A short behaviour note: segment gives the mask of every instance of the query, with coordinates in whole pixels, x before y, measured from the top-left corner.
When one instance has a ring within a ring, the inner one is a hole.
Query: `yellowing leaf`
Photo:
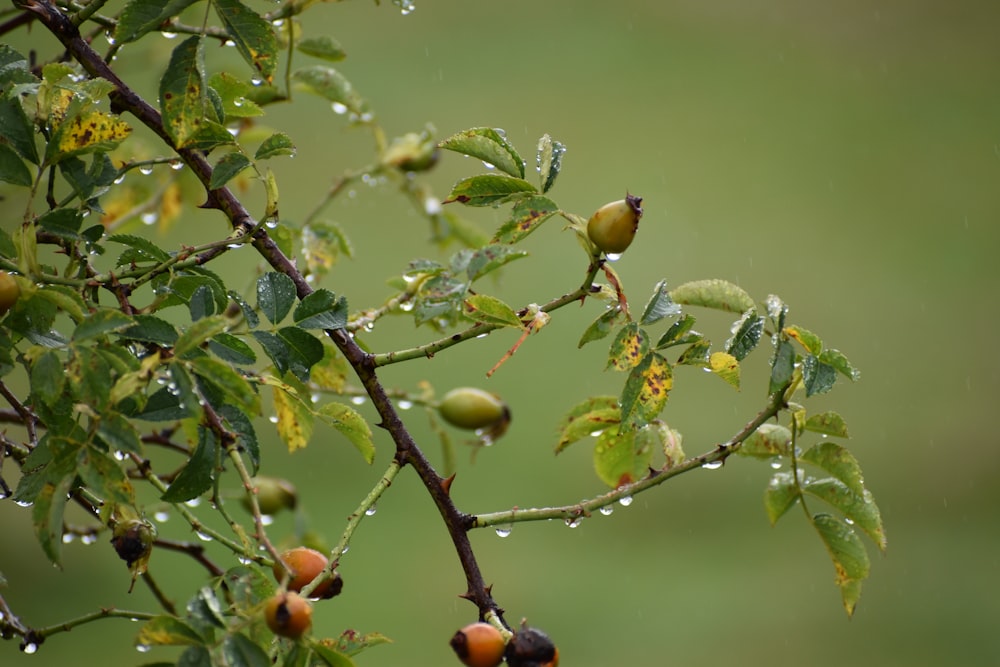
[[[291,393],[291,387],[273,386],[273,402],[277,420],[277,431],[279,436],[288,448],[289,452],[293,452],[307,445],[313,431],[313,415],[297,396]]]
[[[740,389],[740,366],[738,361],[733,355],[722,352],[715,352],[710,355],[709,364],[711,371],[736,389]]]
[[[90,111],[73,118],[60,126],[58,133],[58,153],[62,157],[100,150],[107,150],[115,147],[131,133],[131,127],[115,115],[98,111]]]

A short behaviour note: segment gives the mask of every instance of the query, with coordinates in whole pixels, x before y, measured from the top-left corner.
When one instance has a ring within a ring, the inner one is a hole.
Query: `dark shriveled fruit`
[[[517,631],[508,643],[505,652],[505,657],[509,667],[558,667],[559,661],[559,655],[558,650],[546,634],[540,630],[524,625]]]

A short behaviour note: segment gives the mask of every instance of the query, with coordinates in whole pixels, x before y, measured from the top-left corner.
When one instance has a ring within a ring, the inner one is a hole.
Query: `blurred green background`
[[[642,304],[655,282],[721,277],[738,283],[759,299],[776,292],[792,306],[790,317],[844,352],[863,372],[859,384],[842,383],[810,407],[841,411],[888,530],[889,554],[877,557],[854,619],[842,611],[831,564],[815,535],[796,512],[771,530],[760,499],[771,469],[764,464],[733,459],[724,469],[687,474],[573,530],[558,524],[519,524],[505,540],[486,530],[473,535],[484,571],[511,622],[526,617],[554,636],[566,667],[621,665],[1000,665],[1000,499],[995,421],[1000,373],[995,351],[1000,238],[1000,10],[994,1],[704,2],[473,2],[424,0],[406,17],[390,3],[355,2],[316,7],[305,16],[305,34],[335,36],[350,54],[341,68],[370,102],[390,136],[435,123],[441,137],[479,124],[503,128],[529,161],[544,131],[569,146],[553,198],[583,216],[628,190],[646,198],[639,240],[616,266],[634,303]],[[423,361],[386,368],[381,377],[391,387],[482,385],[506,397],[515,415],[510,433],[471,464],[463,451],[453,496],[469,512],[574,502],[601,492],[584,442],[553,458],[554,427],[561,413],[589,394],[618,393],[623,378],[603,371],[604,343],[576,350],[579,334],[597,312],[594,305],[563,310],[488,382],[484,374],[515,340],[503,332]],[[359,665],[423,667],[455,664],[446,639],[474,616],[474,607],[456,597],[465,583],[442,524],[412,474],[404,474],[358,531],[344,562],[345,594],[316,608],[316,632],[380,631],[397,641],[360,656]],[[0,568],[10,583],[3,596],[28,623],[44,626],[104,606],[156,608],[142,584],[129,597],[126,571],[105,543],[67,546],[64,571],[52,570],[31,537],[26,511],[0,502]],[[427,243],[428,227],[390,187],[363,187],[328,210],[351,236],[358,258],[339,265],[324,282],[358,308],[378,304],[391,292],[384,283],[414,257],[445,257]],[[294,104],[270,109],[263,121],[293,135],[298,157],[275,162],[286,220],[300,220],[342,170],[370,162],[370,138],[303,94]],[[307,450],[289,456],[272,437],[265,444],[265,469],[298,482],[311,525],[332,541],[390,457],[391,444],[378,433],[379,458],[369,470],[339,437],[321,431]],[[664,418],[683,432],[689,455],[727,438],[763,404],[767,352],[752,356],[739,394],[707,375],[680,369]],[[490,290],[511,303],[543,302],[576,287],[584,265],[575,241],[553,222],[526,241],[532,257],[512,266]],[[130,646],[136,625],[112,619],[52,638],[35,656],[23,656],[11,641],[0,646],[3,665],[134,664],[172,656],[168,649],[141,656]],[[200,586],[200,569],[182,556],[156,552],[150,565],[181,601]],[[156,89],[146,58],[166,55],[174,43],[154,37],[154,52],[125,48],[119,63],[145,94]],[[379,352],[434,338],[392,318],[380,323],[366,341]],[[216,215],[191,214],[163,242],[173,246],[217,237],[225,227]],[[439,195],[478,166],[449,153],[426,179]],[[215,265],[236,280],[256,264],[247,250]],[[728,335],[728,319],[704,316],[697,327],[720,342]],[[425,415],[414,409],[409,424],[436,454]],[[502,221],[502,211],[470,212],[487,230]],[[43,48],[46,38],[38,26],[19,46]],[[166,535],[190,538],[176,517],[161,527]],[[279,539],[293,530],[291,519],[279,519],[272,534]]]

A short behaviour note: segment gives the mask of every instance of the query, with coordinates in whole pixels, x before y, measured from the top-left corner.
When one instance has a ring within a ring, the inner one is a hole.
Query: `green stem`
[[[401,469],[401,464],[394,458],[378,481],[362,501],[356,510],[348,517],[346,526],[337,544],[331,552],[328,566],[312,581],[301,590],[301,594],[306,597],[325,580],[332,576],[337,567],[342,556],[346,550],[355,531],[365,517],[372,511],[380,497],[392,484],[396,476]]]
[[[515,508],[503,511],[476,515],[469,529],[493,526],[508,526],[513,523],[559,519],[572,522],[591,515],[593,511],[638,494],[681,474],[715,463],[722,463],[748,438],[763,424],[778,414],[785,406],[783,390],[773,393],[767,406],[733,436],[729,440],[698,456],[688,459],[674,467],[652,471],[643,479],[619,487],[609,492],[572,505],[542,508]]]
[[[113,608],[103,608],[74,619],[31,631],[31,635],[39,641],[58,633],[67,632],[79,626],[106,618],[125,618],[131,620],[149,620],[155,618],[158,614]]]

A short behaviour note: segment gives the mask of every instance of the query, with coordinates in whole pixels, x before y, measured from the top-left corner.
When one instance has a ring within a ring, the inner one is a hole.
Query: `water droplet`
[[[844,517],[845,522],[849,525],[854,525],[854,520],[848,517]]]
[[[161,523],[169,520],[170,514],[166,511],[161,510],[154,513],[153,517],[156,521]]]
[[[621,497],[618,501],[621,506],[626,507],[632,504],[633,500],[632,496],[628,495]]]
[[[250,79],[251,84],[256,87],[260,86],[264,83],[264,79],[263,78],[258,76],[255,76]]]
[[[72,543],[75,539],[75,534],[67,532],[63,534],[62,539],[62,544],[68,544]]]
[[[201,498],[193,498],[183,503],[187,506],[191,508],[197,508],[201,503]]]
[[[120,185],[125,179],[126,174],[122,172],[118,177],[114,179],[113,183],[117,185]]]
[[[148,175],[152,174],[154,169],[152,165],[144,164],[138,168],[139,173],[143,175]]]
[[[566,518],[565,521],[566,526],[570,528],[575,528],[579,526],[582,522],[583,518],[581,517],[577,517],[573,518]]]
[[[439,215],[442,211],[442,206],[440,200],[432,196],[427,196],[423,202],[425,213],[430,216]]]
[[[274,520],[273,516],[266,514],[261,514],[261,521],[262,525],[267,526],[273,524]]]
[[[196,535],[200,540],[205,542],[209,542],[213,541],[213,537],[201,531],[196,531]]]
[[[616,262],[622,257],[622,253],[606,253],[606,258],[608,262]]]
[[[118,461],[124,461],[128,458],[128,454],[125,452],[120,450],[116,450],[113,455],[114,459]]]
[[[152,225],[156,223],[158,219],[158,214],[155,212],[145,212],[140,217],[141,222],[146,225]]]
[[[513,529],[509,526],[496,527],[495,531],[497,536],[503,538],[509,537]]]
[[[782,461],[780,457],[776,457],[770,461],[770,468],[777,470],[782,467]]]
[[[283,26],[285,22],[284,19],[276,19],[272,21],[272,25],[277,28],[279,28]]]
[[[404,312],[408,312],[412,311],[414,307],[414,303],[410,301],[400,304],[400,309],[404,311]]]
[[[227,132],[232,136],[235,137],[239,135],[240,129],[238,126],[228,126],[230,127],[226,127]]]
[[[279,421],[279,419],[277,415],[270,415],[268,419],[269,422],[273,424],[277,424]]]
[[[477,335],[476,338],[479,339],[484,338],[488,336],[490,332],[484,332],[484,333]]]
[[[169,39],[174,39],[178,36],[177,33],[173,32],[161,32],[161,34],[164,38]]]
[[[236,107],[242,107],[245,103],[246,102],[245,98],[242,97],[238,97],[233,100],[233,105]]]
[[[397,405],[400,410],[410,410],[413,406],[413,402],[408,400],[400,400]]]
[[[338,102],[333,102],[331,105],[333,112],[339,115],[343,115],[348,111],[348,107],[342,103]]]
[[[702,468],[709,470],[717,470],[723,466],[723,460],[715,460],[717,461],[712,461],[702,464]]]
[[[365,397],[361,396],[356,396],[351,398],[351,403],[355,405],[361,405],[365,403]]]
[[[230,39],[228,39],[222,44],[226,47],[235,47],[236,45],[234,41]]]
[[[610,505],[599,508],[600,513],[605,516],[610,516],[614,511],[613,506]]]
[[[27,642],[20,645],[20,650],[26,654],[33,654],[37,651],[38,647],[37,643],[31,642]]]
[[[185,165],[183,161],[179,160],[174,160],[169,163],[170,168],[175,171],[183,169]]]
[[[19,500],[14,500],[15,504],[21,507],[27,508],[32,506],[33,502],[29,501]]]
[[[113,46],[116,44],[116,40],[110,31],[106,31],[108,32],[105,32],[105,38],[108,44]]]
[[[603,432],[603,428],[602,430],[598,430],[590,432],[589,436],[596,437],[594,438],[599,437]]]
[[[146,653],[150,651],[151,650],[151,646],[150,645],[142,644],[137,644],[135,648],[138,652],[142,653]]]
[[[366,323],[365,323],[364,327],[363,327],[366,332],[371,332],[374,330],[375,326],[374,322],[370,321]]]
[[[365,510],[365,515],[368,516],[372,516],[376,514],[377,510],[376,506],[372,505]]]
[[[415,9],[415,4],[410,0],[399,0],[396,4],[400,7],[401,13],[404,16],[410,15]]]
[[[238,562],[242,564],[243,565],[248,565],[252,563],[253,559],[242,555],[238,555],[237,558]]]
[[[91,545],[96,543],[98,538],[96,534],[92,533],[88,533],[81,537],[81,543],[85,545]]]

